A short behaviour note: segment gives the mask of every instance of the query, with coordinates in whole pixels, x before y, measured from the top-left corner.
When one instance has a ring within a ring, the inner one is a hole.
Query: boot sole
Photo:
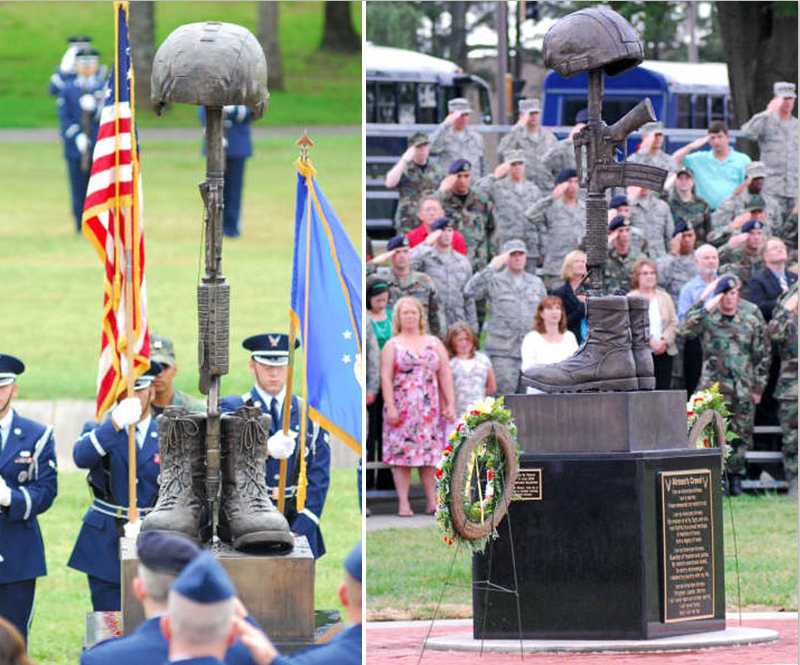
[[[638,390],[655,390],[656,382],[654,377],[648,377],[644,378],[640,377],[638,379]]]
[[[546,384],[534,379],[526,378],[525,384],[548,393],[565,393],[586,392],[595,391],[600,392],[615,391],[636,391],[639,386],[639,382],[636,378],[624,379],[616,379],[592,381],[580,383],[569,386],[559,386]]]
[[[147,531],[151,531],[169,535],[188,539],[197,545],[201,545],[209,539],[203,539],[203,534],[198,535],[198,534],[191,535],[183,531],[163,529],[160,528],[156,529],[144,529],[143,527],[142,532]]]
[[[232,544],[235,549],[241,551],[265,552],[276,554],[288,554],[294,549],[294,538],[290,532],[280,531],[259,531],[242,536],[233,540]]]

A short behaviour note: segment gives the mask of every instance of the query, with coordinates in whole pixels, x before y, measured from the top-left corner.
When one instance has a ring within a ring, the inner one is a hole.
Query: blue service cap
[[[150,366],[146,372],[135,380],[134,385],[134,390],[138,391],[146,388],[150,386],[158,375],[165,369],[165,366],[158,362],[151,359],[150,362]]]
[[[681,218],[678,218],[675,223],[672,238],[680,234],[694,229],[691,223]]]
[[[236,590],[227,573],[210,552],[205,551],[199,554],[184,568],[175,581],[172,587],[173,591],[190,600],[202,604],[207,604],[221,602],[235,597]]]
[[[764,229],[764,223],[759,220],[751,218],[751,219],[744,223],[741,228],[742,233],[746,233],[758,229]]]
[[[97,60],[100,54],[98,50],[90,47],[84,47],[77,50],[75,54],[76,59],[91,60]]]
[[[74,35],[67,38],[68,43],[90,43],[93,39],[87,35]]]
[[[23,362],[17,358],[13,356],[5,354],[0,354],[0,387],[8,385],[15,382],[18,375],[22,374],[25,370],[25,366]]]
[[[471,172],[471,163],[466,159],[461,158],[453,161],[450,166],[448,170],[448,174],[456,174],[462,172]]]
[[[408,239],[405,235],[397,235],[389,240],[386,247],[387,251],[391,251],[396,249],[410,246]]]
[[[622,227],[630,227],[630,220],[622,215],[616,215],[609,223],[608,228],[609,232],[613,231]]]
[[[187,538],[160,531],[143,531],[137,538],[137,551],[139,562],[148,569],[154,572],[178,575],[185,567],[201,553],[200,548]]]
[[[431,225],[431,230],[434,231],[442,229],[446,227],[452,227],[452,223],[450,219],[446,217],[441,217],[434,221]]]
[[[572,178],[577,177],[576,169],[571,168],[561,170],[556,179],[556,184],[560,184]]]
[[[289,348],[289,339],[288,335],[281,333],[264,333],[251,336],[245,339],[242,343],[243,348],[251,352],[251,358],[260,364],[271,366],[282,366],[288,364]],[[294,349],[300,346],[299,340],[295,340]]]
[[[349,553],[344,562],[344,568],[351,577],[359,582],[362,582],[362,544],[360,541]]]
[[[625,206],[629,205],[626,195],[616,195],[611,198],[608,208],[611,209],[615,209],[621,206]]]
[[[719,278],[717,285],[714,290],[712,295],[716,295],[727,292],[740,285],[738,278],[730,274],[725,274]]]
[[[575,124],[582,123],[587,123],[588,119],[588,108],[583,108],[577,112],[575,119]]]

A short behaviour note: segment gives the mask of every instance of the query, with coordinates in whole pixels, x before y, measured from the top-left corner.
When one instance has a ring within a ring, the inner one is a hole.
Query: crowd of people
[[[469,125],[471,107],[465,98],[450,100],[447,117],[430,136],[418,132],[409,137],[408,148],[386,175],[385,186],[399,191],[395,235],[377,256],[367,247],[367,401],[369,413],[368,458],[389,464],[398,493],[401,516],[413,514],[407,495],[411,471],[418,467],[430,512],[434,506],[432,473],[450,430],[470,403],[487,395],[521,392],[521,374],[535,365],[554,363],[572,355],[587,336],[586,256],[583,251],[587,210],[576,173],[573,138],[587,123],[584,109],[566,139],[558,141],[551,130],[542,126],[539,99],[521,100],[518,123],[498,144],[498,163],[492,171],[479,133]],[[732,148],[727,126],[713,121],[705,136],[669,154],[664,151],[664,127],[659,121],[643,126],[641,143],[628,160],[660,167],[668,172],[663,193],[635,186],[608,194],[608,255],[603,278],[608,293],[646,299],[650,340],[657,389],[685,389],[688,395],[717,383],[731,410],[731,427],[738,436],[729,465],[729,493],[739,495],[746,472],[745,452],[751,448],[756,405],[768,402],[783,431],[784,475],[793,494],[797,486],[797,249],[798,121],[792,113],[796,99],[794,84],[777,82],[769,106],[742,125],[742,133],[759,144],[760,162]],[[368,486],[386,489],[387,479],[378,472],[368,476]]]

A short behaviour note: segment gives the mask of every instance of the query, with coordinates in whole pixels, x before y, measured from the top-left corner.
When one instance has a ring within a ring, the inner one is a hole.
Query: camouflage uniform
[[[798,133],[800,129],[798,119],[793,116],[783,122],[775,115],[764,111],[756,114],[740,128],[745,136],[758,142],[760,151],[760,161],[765,164],[767,172],[764,188],[765,192],[776,196],[782,205],[783,217],[789,214],[796,203],[798,178]]]
[[[773,228],[774,234],[786,243],[790,263],[797,261],[798,255],[798,214],[795,212],[785,217],[782,225],[778,228]]]
[[[442,205],[446,217],[450,219],[455,230],[459,231],[464,237],[467,245],[467,257],[471,262],[473,270],[477,271],[486,266],[492,255],[490,244],[490,238],[493,228],[493,220],[490,202],[487,198],[471,188],[465,198],[453,192],[439,192],[437,195]]]
[[[798,327],[797,316],[780,305],[774,309],[772,320],[768,323],[768,333],[773,345],[773,350],[778,352],[781,359],[780,372],[773,395],[779,405],[778,414],[782,430],[784,461],[784,469],[788,479],[797,476],[798,416]],[[784,301],[799,290],[795,283],[782,299]]]
[[[626,293],[631,290],[630,280],[634,264],[639,259],[647,256],[638,250],[632,243],[628,253],[625,257],[621,256],[613,246],[609,248],[608,255],[604,270],[605,289],[607,293],[613,294],[618,290],[622,291]]]
[[[678,255],[668,254],[658,259],[657,264],[658,282],[672,297],[677,309],[679,294],[682,287],[697,274],[697,266],[693,254],[685,255]]]
[[[745,244],[733,249],[727,241],[719,250],[719,264],[720,262],[719,274],[731,273],[737,276],[741,283],[741,292],[745,292],[752,276],[764,268],[764,264],[762,258],[760,250],[749,250]]]
[[[697,303],[689,309],[678,334],[688,337],[701,336],[704,359],[702,373],[698,387],[705,390],[717,382],[731,412],[730,427],[740,438],[733,442],[734,450],[728,461],[729,472],[735,475],[745,475],[745,451],[751,447],[755,408],[752,398],[753,393],[763,393],[767,383],[769,366],[771,361],[770,344],[764,319],[757,307],[741,299],[734,317],[723,316],[718,308],[708,313],[702,303]]]
[[[463,130],[457,131],[443,122],[434,130],[430,136],[431,141],[430,154],[445,173],[455,159],[463,158],[471,162],[473,174],[479,177],[484,175],[486,168],[484,154],[484,142],[481,134],[468,126]]]
[[[380,390],[380,350],[373,326],[368,319],[366,326],[366,343],[365,376],[365,393],[371,393],[376,395]]]
[[[392,269],[384,267],[377,269],[374,273],[389,285],[389,298],[388,307],[392,307],[402,296],[412,296],[420,300],[431,335],[443,336],[446,331],[446,327],[436,287],[431,278],[426,274],[412,270],[408,276],[404,279],[399,278]]]
[[[429,245],[421,244],[411,249],[412,264],[413,268],[428,275],[436,286],[439,301],[442,306],[447,328],[457,321],[466,321],[477,333],[478,325],[474,301],[464,295],[464,287],[473,274],[469,261],[466,257],[451,249],[443,252]]]
[[[584,201],[578,198],[574,207],[565,205],[563,197],[555,201],[550,194],[535,203],[524,213],[533,227],[534,235],[532,239],[535,257],[542,256],[544,260],[541,271],[544,279],[550,281],[559,276],[564,257],[571,251],[579,247],[586,233],[586,206]]]
[[[511,239],[523,240],[526,244],[529,257],[536,256],[535,252],[537,248],[533,245],[535,238],[530,225],[525,218],[525,212],[537,201],[542,198],[542,193],[534,183],[527,180],[518,183],[512,180],[509,175],[499,179],[490,174],[473,185],[476,190],[491,200],[493,204],[494,232],[490,240],[493,252],[497,254],[497,248],[502,247],[503,243]]]
[[[557,145],[558,141],[555,135],[551,130],[541,127],[535,132],[531,132],[525,126],[517,125],[500,141],[497,150],[499,163],[505,162],[509,152],[515,150],[522,150],[526,161],[526,179],[534,182],[541,191],[551,191],[554,185],[554,180],[553,176],[544,165],[543,156],[551,148]]]
[[[570,139],[564,139],[553,146],[544,154],[541,160],[545,168],[551,175],[553,182],[560,172],[565,169],[576,169],[574,142]]]
[[[499,271],[488,266],[470,279],[465,288],[465,294],[476,300],[487,298],[489,311],[483,329],[485,335],[484,350],[490,358],[495,372],[498,394],[510,394],[516,391],[519,380],[521,360],[521,347],[524,336],[532,329],[533,318],[538,304],[547,294],[544,285],[538,277],[526,272],[516,278],[505,268]]]
[[[188,394],[178,390],[174,390],[172,399],[168,406],[181,406],[192,412],[200,412],[204,413],[206,410],[206,405],[200,400]],[[152,404],[150,405],[154,416],[163,413],[165,407]]]
[[[723,201],[711,215],[711,231],[718,231],[725,228],[733,221],[735,217],[744,212],[746,207],[753,195],[746,189],[738,194],[734,194]],[[764,199],[766,206],[766,219],[764,223],[764,235],[772,235],[776,228],[780,227],[783,219],[783,213],[780,203],[775,197],[762,192],[760,196]],[[719,234],[714,237],[719,238]]]
[[[429,159],[427,165],[421,166],[412,161],[406,165],[397,187],[399,194],[399,201],[395,216],[395,228],[398,234],[405,234],[420,223],[416,216],[418,203],[423,196],[434,193],[445,176],[445,173],[439,165],[434,163]]]
[[[674,226],[673,220],[669,205],[651,192],[645,196],[637,198],[630,206],[631,210],[630,220],[632,227],[641,229],[647,242],[648,252],[651,258],[657,259],[669,252]]]
[[[705,243],[707,235],[710,230],[710,223],[711,213],[710,208],[705,200],[695,195],[691,201],[685,202],[681,200],[675,190],[668,199],[668,203],[674,220],[681,218],[693,225],[697,239],[697,245]]]
[[[654,154],[647,152],[636,152],[628,156],[627,161],[629,162],[654,166],[665,170],[671,173],[676,172],[677,168],[674,158],[662,150],[659,150]]]

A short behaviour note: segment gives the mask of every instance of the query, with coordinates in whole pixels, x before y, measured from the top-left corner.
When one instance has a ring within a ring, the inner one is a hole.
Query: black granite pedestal
[[[725,629],[725,607],[719,451],[688,449],[684,394],[675,390],[655,392],[509,396],[507,400],[519,428],[522,452],[516,498],[498,529],[499,538],[473,560],[474,637],[483,639],[597,639],[645,639]],[[519,614],[516,597],[493,586],[519,590]]]

